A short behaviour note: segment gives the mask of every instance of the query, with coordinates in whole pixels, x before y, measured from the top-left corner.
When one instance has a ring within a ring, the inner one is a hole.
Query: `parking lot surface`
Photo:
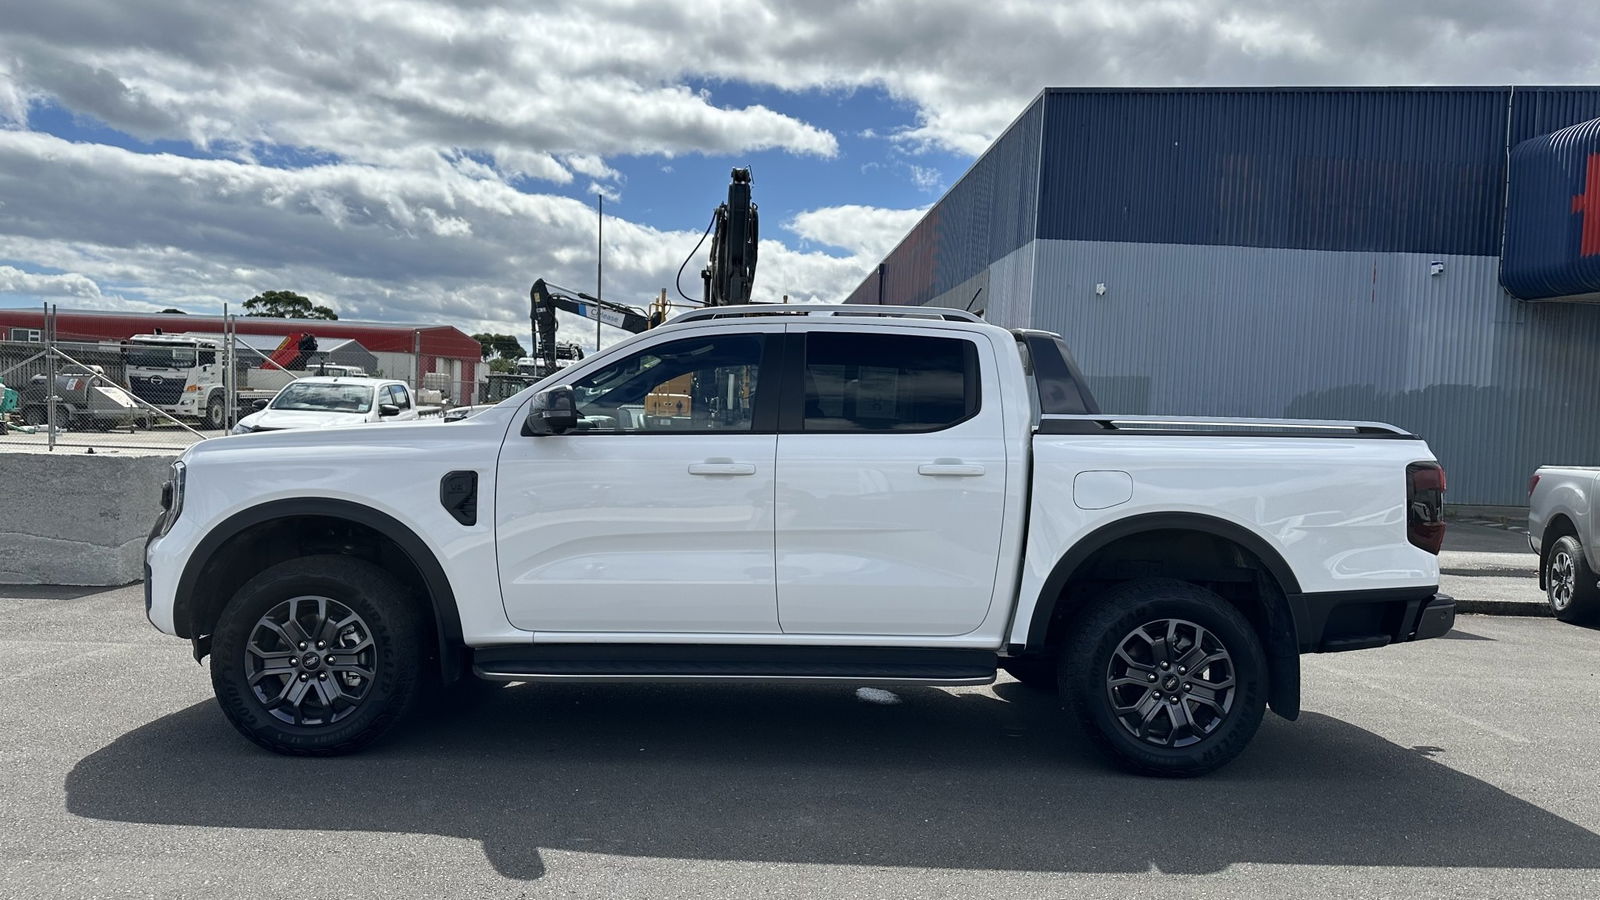
[[[1269,715],[1253,745],[1230,767],[1198,781],[1157,781],[1110,769],[1043,696],[1006,679],[988,689],[917,688],[859,695],[850,687],[521,685],[460,691],[369,753],[329,760],[281,759],[244,742],[223,719],[186,642],[160,636],[145,623],[138,586],[116,590],[0,587],[0,646],[6,699],[0,721],[0,897],[418,897],[935,897],[1322,896],[1593,897],[1600,883],[1600,632],[1533,618],[1464,616],[1452,637],[1407,647],[1305,658],[1305,715],[1294,724]]]

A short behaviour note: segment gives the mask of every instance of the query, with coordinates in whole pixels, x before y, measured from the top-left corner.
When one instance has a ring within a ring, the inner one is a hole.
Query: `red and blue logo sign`
[[[1527,300],[1574,298],[1588,301],[1600,295],[1600,118],[1522,142],[1510,155],[1509,192],[1500,275],[1502,284],[1513,296]]]
[[[1583,192],[1573,197],[1571,203],[1572,214],[1582,216],[1578,255],[1584,257],[1600,255],[1600,152],[1588,154]]]

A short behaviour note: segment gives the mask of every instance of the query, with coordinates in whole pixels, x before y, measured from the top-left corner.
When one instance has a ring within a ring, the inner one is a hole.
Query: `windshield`
[[[282,389],[270,405],[272,409],[304,411],[322,411],[348,413],[365,413],[371,410],[373,390],[370,386],[354,385],[293,383]]]
[[[166,368],[178,368],[183,369],[192,368],[196,363],[196,350],[190,347],[172,347],[131,345],[125,349],[127,365],[131,367]]]

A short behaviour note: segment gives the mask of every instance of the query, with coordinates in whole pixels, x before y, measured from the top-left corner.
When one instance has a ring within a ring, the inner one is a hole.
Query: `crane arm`
[[[557,310],[562,310],[633,333],[645,331],[651,324],[650,318],[640,310],[626,305],[602,300],[580,292],[568,293],[552,287],[543,279],[537,279],[530,290],[531,314],[537,347],[535,354],[544,365],[546,372],[553,372],[557,366],[556,355]]]
[[[751,199],[752,176],[749,168],[734,168],[731,173],[727,202],[719,206],[714,217],[715,233],[713,237],[710,262],[701,272],[705,287],[705,306],[722,306],[749,303],[756,270],[759,242],[758,207]]]

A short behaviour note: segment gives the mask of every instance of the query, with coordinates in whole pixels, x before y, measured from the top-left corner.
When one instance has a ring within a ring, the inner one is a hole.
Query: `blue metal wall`
[[[1533,89],[1413,89],[1283,89],[1107,91],[1051,90],[1046,93],[1040,234],[1041,238],[1469,255],[1499,255],[1508,113],[1519,103],[1532,111],[1512,118],[1525,127],[1538,127],[1573,115],[1600,116],[1600,92],[1562,92],[1553,99]]]
[[[1501,280],[1509,292],[1522,299],[1541,299],[1600,294],[1600,118],[1519,143],[1511,153],[1509,202]]]
[[[849,298],[854,302],[924,303],[975,275],[1033,237],[1053,239],[1499,256],[1502,242],[1507,149],[1521,141],[1600,116],[1600,89],[1580,87],[1518,87],[1514,88],[1048,89],[1042,94]]]
[[[1035,235],[1039,195],[1040,135],[1043,111],[1042,98],[1032,104],[887,256],[879,272],[871,273],[846,301],[853,303],[924,303],[985,269],[991,263],[1033,239]]]

